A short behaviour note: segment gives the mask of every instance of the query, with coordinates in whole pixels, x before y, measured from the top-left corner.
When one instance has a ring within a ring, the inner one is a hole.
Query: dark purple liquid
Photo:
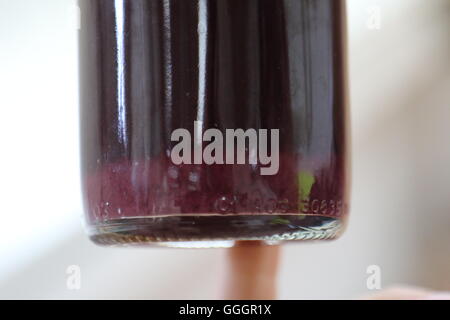
[[[345,43],[344,13],[342,1],[330,0],[166,0],[81,0],[82,26],[80,35],[81,78],[82,165],[84,196],[88,223],[92,226],[91,234],[95,241],[110,243],[112,234],[124,237],[126,241],[159,241],[219,239],[266,237],[297,231],[345,219],[347,207],[346,169],[346,95],[344,53]],[[174,129],[184,128],[193,133],[194,121],[203,121],[204,128],[231,129],[280,129],[280,165],[278,175],[261,176],[258,165],[173,165],[169,154],[175,144],[170,138]]]

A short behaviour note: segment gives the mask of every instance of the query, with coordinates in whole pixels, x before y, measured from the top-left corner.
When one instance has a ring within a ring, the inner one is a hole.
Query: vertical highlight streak
[[[125,31],[124,0],[115,0],[114,4],[115,8],[116,39],[117,47],[117,93],[118,115],[118,133],[120,141],[127,147],[127,138],[126,107],[125,73]]]
[[[198,60],[198,101],[197,105],[198,109],[197,114],[197,120],[201,126],[204,121],[205,108],[206,98],[206,77],[207,51],[208,29],[208,19],[207,4],[207,0],[199,0],[198,5],[198,51],[199,55]]]
[[[165,95],[164,96],[165,100],[164,104],[165,110],[164,112],[165,116],[165,122],[164,124],[169,136],[170,136],[171,126],[172,104],[173,84],[173,80],[172,49],[171,43],[172,39],[171,32],[171,13],[170,0],[163,0],[163,10],[164,48],[164,91]]]

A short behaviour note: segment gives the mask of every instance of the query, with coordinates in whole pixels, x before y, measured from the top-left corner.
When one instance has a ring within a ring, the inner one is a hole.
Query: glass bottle
[[[260,240],[272,243],[283,240],[306,240],[333,239],[342,233],[348,214],[348,111],[347,106],[345,0],[80,0],[81,15],[80,46],[80,87],[82,179],[86,223],[90,238],[96,243],[106,245],[164,245],[186,247],[232,246],[237,240]]]

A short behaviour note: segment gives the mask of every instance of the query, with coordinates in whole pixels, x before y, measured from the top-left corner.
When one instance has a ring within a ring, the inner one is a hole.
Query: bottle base
[[[128,218],[113,220],[99,224],[88,226],[88,232],[91,240],[98,245],[111,246],[149,246],[153,245],[180,248],[220,248],[233,247],[237,241],[258,241],[268,244],[276,244],[282,241],[294,240],[331,240],[336,238],[342,233],[344,225],[341,219],[323,216],[311,215],[274,215],[234,215],[220,216],[216,215],[210,216],[203,215],[191,216],[187,215],[179,216]]]

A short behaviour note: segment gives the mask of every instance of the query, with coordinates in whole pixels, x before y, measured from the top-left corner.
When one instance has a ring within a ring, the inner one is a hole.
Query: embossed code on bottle
[[[316,199],[305,199],[301,201],[300,212],[304,214],[321,215],[338,217],[342,215],[344,211],[344,203],[342,200],[322,199],[324,200]]]

